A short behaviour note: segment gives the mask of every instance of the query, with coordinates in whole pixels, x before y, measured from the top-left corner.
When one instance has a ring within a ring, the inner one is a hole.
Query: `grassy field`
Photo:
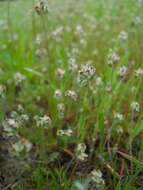
[[[49,0],[48,4],[35,2],[31,0],[19,0],[15,1],[0,1],[0,8],[0,130],[0,190],[143,190],[143,185],[143,60],[143,0],[137,0]]]

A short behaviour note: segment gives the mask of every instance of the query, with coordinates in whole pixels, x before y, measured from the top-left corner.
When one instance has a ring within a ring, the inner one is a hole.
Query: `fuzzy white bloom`
[[[103,85],[103,81],[101,77],[97,77],[96,80],[96,85],[98,86],[102,86]]]
[[[78,97],[76,92],[72,90],[67,90],[67,93],[66,91],[65,96],[70,97],[72,100],[77,101],[77,97]]]
[[[11,118],[4,120],[2,124],[3,124],[3,127],[4,129],[9,127],[10,128],[14,128],[12,129],[16,128],[19,128],[19,123],[14,119]]]
[[[91,179],[95,182],[98,187],[106,185],[105,184],[105,182],[102,176],[102,172],[100,170],[96,170],[94,169],[91,173]]]
[[[17,107],[17,111],[23,113],[24,111],[24,109],[22,105],[20,103]]]
[[[119,121],[123,121],[124,117],[123,114],[117,112],[115,113],[114,114],[114,118],[118,120]]]
[[[84,32],[83,28],[79,23],[76,27],[75,34],[80,36],[80,35],[84,34]]]
[[[15,154],[19,155],[24,149],[24,144],[20,141],[17,142],[13,144],[12,145],[13,150]]]
[[[77,159],[81,161],[85,161],[85,159],[89,156],[85,153],[86,149],[86,145],[83,143],[81,143],[77,145],[76,151],[76,155]]]
[[[16,85],[20,85],[22,82],[26,80],[26,77],[22,74],[19,72],[18,72],[14,74],[14,81]]]
[[[121,31],[119,35],[118,36],[119,39],[122,40],[126,40],[128,37],[128,33],[124,31]]]
[[[69,66],[69,70],[73,72],[77,70],[78,69],[78,65],[76,63],[76,59],[71,57],[68,62]]]
[[[56,89],[54,96],[56,99],[60,99],[62,96],[62,91],[58,89],[57,91]]]
[[[121,77],[123,77],[127,75],[128,68],[125,66],[121,66],[123,67],[120,67],[118,71],[118,75]]]
[[[58,136],[65,136],[63,135],[67,136],[71,136],[73,133],[74,132],[70,129],[66,129],[68,130],[58,130],[57,133]]]
[[[25,122],[29,121],[29,116],[26,114],[22,114],[21,116],[21,120]]]
[[[19,154],[25,150],[27,153],[31,150],[32,146],[32,145],[27,139],[23,138],[20,139],[16,142],[13,144],[12,145],[13,153],[18,156],[19,156]]]
[[[65,74],[65,70],[64,70],[60,68],[59,67],[56,71],[56,75],[60,78],[63,78]]]
[[[50,126],[52,122],[51,118],[48,116],[46,115],[42,117],[36,116],[34,118],[36,122],[36,124],[38,127],[42,127],[47,128],[47,126]]]
[[[77,80],[79,83],[83,83],[83,84],[87,82],[89,80],[94,77],[96,73],[96,69],[89,63],[81,65],[81,67],[79,71],[78,72]]]
[[[137,77],[141,77],[139,76],[143,77],[143,68],[140,68],[135,71],[135,76]]]
[[[110,49],[108,54],[107,57],[107,64],[111,66],[119,62],[120,58],[120,57],[114,50]]]
[[[132,111],[139,112],[140,110],[140,104],[137,102],[132,102],[130,106],[131,106]]]

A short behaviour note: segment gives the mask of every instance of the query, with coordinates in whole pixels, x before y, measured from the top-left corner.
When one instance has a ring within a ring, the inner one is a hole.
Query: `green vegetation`
[[[0,1],[0,118],[1,122],[0,133],[1,142],[0,147],[0,189],[5,190],[9,189],[16,190],[139,190],[143,189],[143,90],[143,10],[143,0],[77,0],[52,0],[35,2],[31,0],[21,0],[17,1]]]

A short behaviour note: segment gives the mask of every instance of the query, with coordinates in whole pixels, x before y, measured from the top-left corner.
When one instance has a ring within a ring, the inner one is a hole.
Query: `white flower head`
[[[117,52],[112,49],[110,49],[108,54],[107,57],[107,64],[111,66],[112,66],[117,63],[119,62],[120,58],[120,56],[116,53]]]
[[[139,103],[134,101],[135,102],[132,102],[130,106],[131,106],[132,111],[139,112],[140,110],[140,104]]]
[[[124,117],[121,113],[116,112],[115,114],[114,112],[114,118],[118,120],[119,121],[123,121]]]
[[[100,170],[96,170],[94,169],[91,173],[91,179],[95,182],[97,186],[104,186],[105,184],[105,182],[102,176],[102,172]]]
[[[14,81],[16,85],[20,85],[22,82],[26,80],[26,77],[22,74],[19,72],[18,72],[14,74]]]
[[[56,71],[56,75],[60,78],[63,78],[65,74],[65,70],[60,68],[59,67]]]
[[[127,75],[128,68],[125,66],[121,66],[123,67],[120,67],[118,71],[118,75],[121,77],[123,77]]]
[[[67,93],[66,91],[65,96],[69,97],[73,100],[76,101],[77,100],[77,96],[78,97],[76,92],[72,90],[67,90]]]
[[[57,99],[60,99],[62,96],[62,91],[58,89],[55,91],[54,97]]]
[[[78,65],[76,63],[76,59],[71,57],[68,62],[69,66],[69,71],[75,72],[78,68]]]
[[[135,76],[138,77],[143,77],[143,68],[140,68],[135,71]]]
[[[35,116],[34,118],[36,122],[37,127],[41,127],[48,128],[46,127],[51,126],[52,121],[50,117],[46,115],[42,116],[44,117]]]
[[[57,135],[60,136],[66,136],[70,137],[73,133],[74,132],[70,129],[63,130],[61,129],[57,131]]]
[[[118,37],[120,40],[127,40],[128,36],[128,33],[124,31],[121,31]]]
[[[96,72],[96,69],[89,63],[81,65],[81,67],[79,71],[78,72],[77,81],[80,83],[85,84],[91,79],[95,76]]]
[[[89,156],[85,153],[86,149],[86,145],[83,143],[81,143],[77,145],[76,151],[76,155],[77,159],[81,161],[85,161],[85,159]]]

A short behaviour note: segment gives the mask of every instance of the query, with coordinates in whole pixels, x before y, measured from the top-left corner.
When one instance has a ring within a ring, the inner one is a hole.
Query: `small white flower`
[[[139,112],[140,110],[140,104],[137,102],[133,102],[132,101],[131,106],[132,111]]]
[[[94,77],[96,73],[96,69],[89,63],[81,65],[81,68],[78,72],[77,80],[79,83],[83,83],[83,84],[87,82],[89,80]]]
[[[34,118],[36,122],[36,125],[39,127],[45,127],[46,129],[46,127],[51,125],[52,122],[50,117],[46,115],[42,117],[36,116]]]
[[[75,72],[78,68],[78,65],[76,63],[76,59],[74,58],[70,58],[68,62],[69,66],[69,71]]]
[[[66,91],[65,96],[69,97],[73,100],[76,101],[77,100],[77,96],[78,97],[76,92],[72,90],[67,90],[67,93]]]
[[[22,83],[22,82],[26,80],[26,77],[22,74],[19,72],[18,72],[14,74],[14,81],[16,85],[18,85]]]
[[[21,119],[25,122],[29,121],[29,116],[26,114],[22,114],[21,117]]]
[[[24,109],[22,105],[20,103],[17,107],[17,111],[23,113],[24,111]]]
[[[12,146],[14,153],[18,154],[22,152],[24,149],[24,144],[20,141],[17,142],[12,145]]]
[[[94,169],[91,173],[91,179],[95,182],[97,186],[104,186],[105,184],[105,182],[103,178],[102,177],[102,172],[100,170],[96,170]]]
[[[57,131],[57,136],[63,136],[65,134],[64,131],[65,130],[61,130],[61,129]]]
[[[67,136],[71,136],[73,133],[74,132],[70,129],[66,129],[68,130],[58,130],[57,133],[58,136],[65,136],[63,135]]]
[[[73,133],[74,132],[70,129],[68,129],[64,131],[65,135],[67,136],[71,136]]]
[[[125,66],[121,66],[123,67],[120,67],[118,71],[118,75],[121,77],[123,77],[127,75],[128,68]]]
[[[120,40],[126,40],[128,37],[128,33],[124,31],[121,31],[118,37]]]
[[[76,155],[77,159],[81,161],[85,161],[85,159],[89,156],[85,153],[86,147],[87,146],[83,143],[81,143],[77,145],[76,151]]]
[[[123,121],[124,118],[122,114],[117,112],[118,113],[114,113],[114,118],[120,121]]]
[[[77,155],[77,159],[81,161],[85,161],[88,156],[86,153],[79,153],[81,154]]]
[[[111,66],[119,62],[120,58],[120,57],[114,50],[110,49],[108,54],[107,57],[107,64]]]
[[[59,78],[63,78],[65,74],[65,70],[64,70],[60,68],[58,68],[56,72],[56,73]]]
[[[84,32],[83,28],[79,23],[76,27],[76,29],[75,34],[80,36],[84,34]]]
[[[58,89],[57,91],[56,89],[54,96],[56,99],[60,99],[62,96],[62,91]]]
[[[19,139],[17,142],[16,142],[13,144],[12,145],[13,153],[18,156],[21,155],[19,154],[25,150],[27,153],[31,150],[32,147],[32,144],[26,139],[24,138]]]
[[[96,80],[96,85],[98,86],[102,86],[103,85],[103,81],[101,77],[97,77]]]
[[[135,76],[137,77],[141,77],[139,76],[143,77],[143,68],[140,68],[135,71]]]

